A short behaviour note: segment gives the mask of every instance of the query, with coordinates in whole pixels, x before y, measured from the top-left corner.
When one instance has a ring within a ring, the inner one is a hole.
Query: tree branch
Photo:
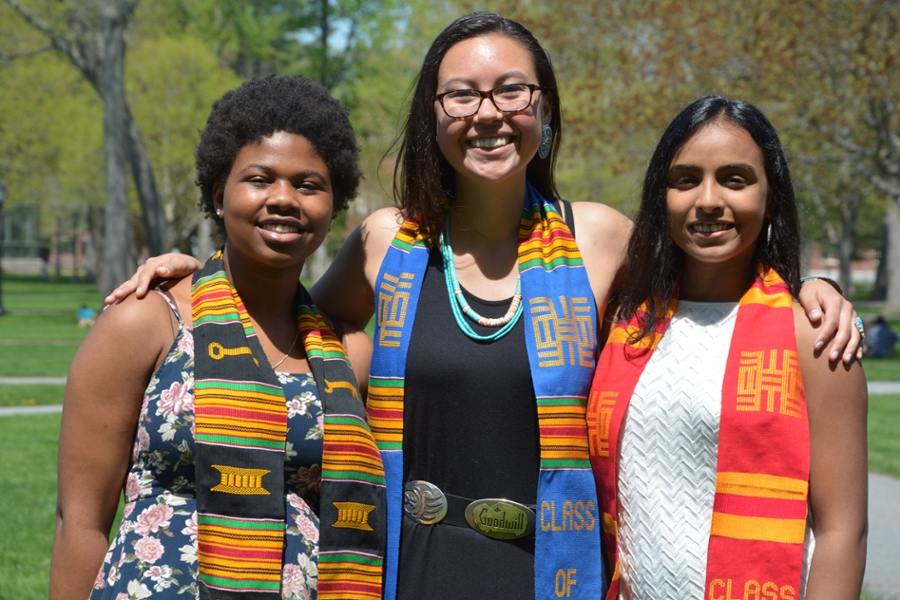
[[[35,55],[54,48],[52,44],[47,45],[33,50],[14,53],[7,53],[0,50],[0,60],[5,60],[9,61]]]
[[[49,38],[53,46],[65,54],[75,66],[85,74],[89,72],[89,65],[77,47],[73,46],[69,40],[57,32],[39,17],[33,13],[22,4],[20,0],[5,0],[7,4],[13,8],[26,22]]]

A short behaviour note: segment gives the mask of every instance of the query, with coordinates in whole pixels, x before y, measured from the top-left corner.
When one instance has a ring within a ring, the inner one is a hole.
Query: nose
[[[283,179],[278,179],[272,185],[266,198],[266,206],[274,208],[284,212],[296,208],[299,202],[299,194],[291,181]]]
[[[712,213],[723,208],[723,202],[717,183],[714,178],[705,177],[698,189],[698,196],[696,204],[698,209],[708,213]]]
[[[489,122],[497,119],[502,116],[502,112],[495,105],[492,98],[487,97],[483,98],[480,106],[474,117],[476,120]]]

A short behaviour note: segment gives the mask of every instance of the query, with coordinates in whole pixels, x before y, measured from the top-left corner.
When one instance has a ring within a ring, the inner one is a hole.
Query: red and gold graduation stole
[[[795,336],[791,293],[775,270],[758,267],[755,281],[740,301],[724,375],[714,504],[708,555],[704,600],[729,600],[733,598],[795,598],[799,596],[806,525],[810,457],[809,424]],[[588,416],[591,459],[601,507],[604,548],[613,576],[606,600],[617,599],[620,575],[617,542],[617,457],[620,432],[630,399],[642,372],[671,320],[678,302],[673,299],[659,328],[634,345],[629,340],[639,328],[641,311],[632,318],[615,326],[601,355],[589,399]]]
[[[285,528],[285,490],[284,471],[287,413],[283,390],[261,347],[240,297],[227,278],[220,249],[193,278],[192,301],[195,348],[195,463],[198,515],[198,595],[201,600],[267,600],[280,598]],[[298,284],[295,300],[298,330],[324,409],[324,431],[318,553],[318,599],[323,600],[381,600],[382,576],[386,524],[384,471],[349,362],[340,341],[317,310],[305,289]]]

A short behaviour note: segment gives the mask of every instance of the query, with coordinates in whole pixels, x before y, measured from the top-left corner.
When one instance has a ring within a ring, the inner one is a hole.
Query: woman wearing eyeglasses
[[[440,34],[425,57],[401,140],[395,186],[399,206],[373,212],[349,238],[311,294],[339,318],[364,327],[375,314],[376,322],[367,411],[385,463],[388,491],[388,543],[385,598],[459,599],[596,598],[601,597],[600,517],[588,456],[583,408],[594,368],[602,320],[632,227],[627,217],[594,201],[570,204],[559,200],[552,173],[561,134],[561,108],[555,76],[548,56],[525,27],[491,13],[476,13],[458,19]],[[807,291],[808,308],[817,308],[819,289],[833,322],[823,340],[835,330],[839,313],[844,324],[831,348],[842,349],[850,336],[851,311],[825,283],[814,283]],[[121,292],[142,291],[149,278],[191,268],[183,256],[156,259]]]

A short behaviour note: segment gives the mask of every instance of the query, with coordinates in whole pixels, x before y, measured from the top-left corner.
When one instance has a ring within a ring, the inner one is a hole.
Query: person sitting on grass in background
[[[894,346],[900,337],[891,329],[890,325],[883,316],[878,316],[869,329],[867,334],[865,355],[873,358],[890,356],[893,352]]]

